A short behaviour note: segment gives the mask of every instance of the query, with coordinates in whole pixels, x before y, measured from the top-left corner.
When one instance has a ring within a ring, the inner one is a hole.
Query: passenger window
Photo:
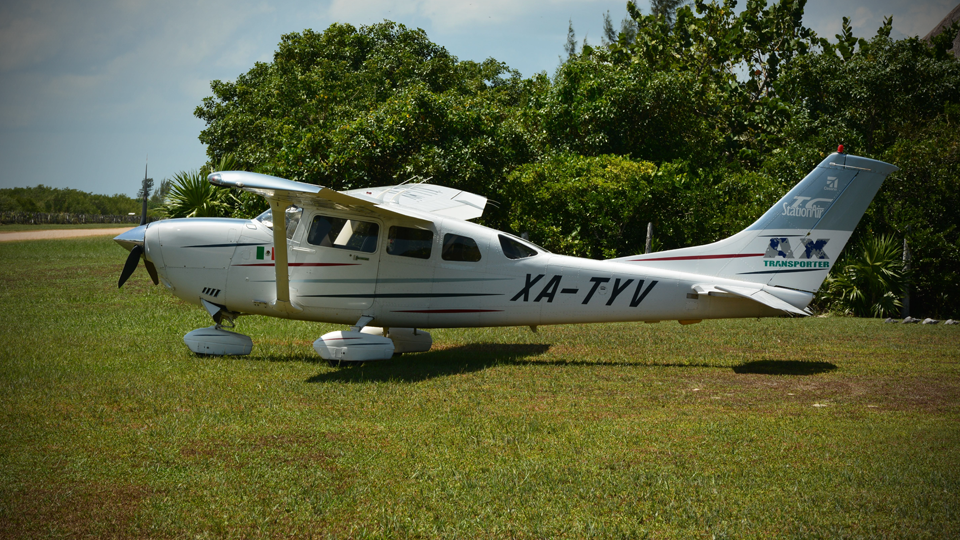
[[[499,239],[502,250],[505,256],[510,259],[519,259],[534,256],[538,254],[538,252],[532,248],[512,238],[503,235],[499,235]]]
[[[442,252],[442,259],[448,261],[476,262],[480,260],[481,256],[479,248],[476,242],[471,238],[447,233],[444,237]]]
[[[309,244],[325,247],[330,247],[371,253],[376,251],[379,225],[375,223],[352,220],[328,216],[316,215],[313,220],[307,240]]]
[[[387,253],[393,255],[424,259],[429,259],[431,254],[433,235],[432,231],[426,230],[395,226],[391,226],[388,232]]]

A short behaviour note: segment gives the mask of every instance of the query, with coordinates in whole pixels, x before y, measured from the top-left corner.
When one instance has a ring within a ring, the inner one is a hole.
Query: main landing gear
[[[359,362],[389,359],[396,353],[428,351],[432,345],[432,339],[429,333],[415,328],[384,328],[367,325],[374,317],[364,316],[349,331],[336,331],[325,334],[314,342],[314,348],[321,357],[333,365],[338,365],[344,362]]]

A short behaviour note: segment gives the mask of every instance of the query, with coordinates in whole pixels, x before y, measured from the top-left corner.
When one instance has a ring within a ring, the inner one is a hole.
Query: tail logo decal
[[[819,239],[815,241],[805,238],[800,240],[804,246],[804,252],[798,257],[801,259],[829,259],[828,255],[823,251],[823,247],[829,242],[829,239]]]
[[[788,238],[771,238],[768,246],[764,254],[764,258],[772,258],[779,257],[787,259],[793,259],[794,257],[790,243]]]
[[[765,259],[775,258],[779,257],[785,259],[795,259],[793,251],[788,238],[770,238],[769,244],[764,254]],[[803,250],[799,255],[798,259],[829,259],[829,256],[825,253],[823,249],[829,241],[829,239],[818,239],[815,241],[808,238],[802,238]]]
[[[783,216],[813,218],[820,219],[827,207],[816,206],[817,202],[832,203],[834,199],[820,198],[815,198],[800,196],[794,196],[794,203],[788,206],[788,203],[783,203]],[[803,206],[800,205],[806,202]]]

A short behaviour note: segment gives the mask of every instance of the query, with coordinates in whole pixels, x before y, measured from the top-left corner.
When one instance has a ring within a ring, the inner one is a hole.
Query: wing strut
[[[284,197],[273,196],[267,198],[271,208],[273,223],[274,252],[276,279],[276,301],[273,308],[290,316],[303,310],[291,301],[290,297],[286,227],[285,213],[291,202]]]

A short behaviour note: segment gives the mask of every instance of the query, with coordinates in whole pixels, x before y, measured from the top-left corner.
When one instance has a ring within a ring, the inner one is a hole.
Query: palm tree
[[[199,170],[181,171],[174,175],[166,206],[168,216],[172,218],[193,217],[222,217],[230,214],[230,206],[225,199],[225,195],[229,195],[228,190],[218,189],[207,181],[206,167]]]
[[[225,154],[216,163],[205,165],[198,170],[182,171],[174,175],[165,204],[167,216],[172,218],[187,217],[239,217],[250,218],[265,210],[268,205],[259,197],[245,192],[235,195],[230,190],[214,186],[207,181],[207,176],[214,171],[242,170],[233,154]]]
[[[895,238],[885,235],[878,237],[871,237],[864,240],[861,251],[845,264],[837,268],[827,279],[823,299],[835,309],[866,317],[883,317],[894,316],[899,313],[900,302],[905,280],[900,243]]]

